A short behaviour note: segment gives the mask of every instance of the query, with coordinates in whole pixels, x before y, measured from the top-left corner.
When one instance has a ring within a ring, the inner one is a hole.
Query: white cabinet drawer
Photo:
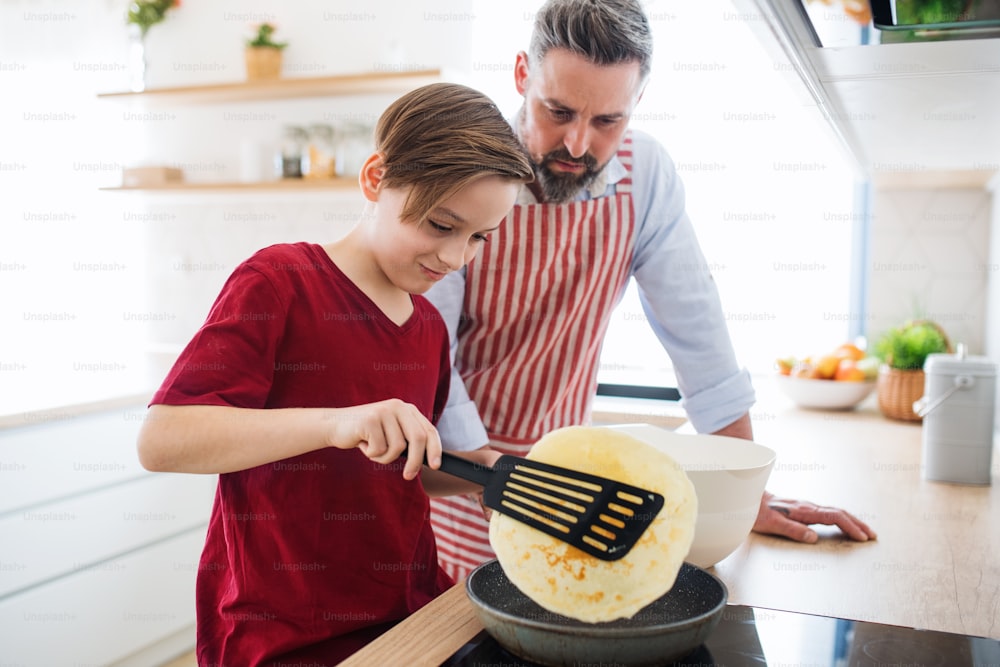
[[[0,634],[2,638],[2,663],[35,667],[60,667],[68,665],[105,665],[119,660],[195,624],[195,602],[194,587],[198,560],[204,541],[205,529],[196,529],[174,538],[135,552],[115,562],[115,566],[85,570],[0,601]]]
[[[0,515],[62,497],[68,497],[94,489],[136,478],[148,474],[138,462],[135,442],[147,409],[140,406],[22,427],[0,430]]]
[[[207,524],[211,510],[217,479],[215,475],[150,474],[129,482],[111,486],[82,495],[0,515],[0,533],[3,537],[3,547],[0,551],[0,598],[61,576],[67,576],[91,567],[112,568],[123,554]]]

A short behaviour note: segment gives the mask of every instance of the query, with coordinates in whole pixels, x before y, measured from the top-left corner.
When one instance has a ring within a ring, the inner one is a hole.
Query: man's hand
[[[762,497],[757,517],[753,528],[753,532],[782,536],[799,542],[814,543],[819,539],[817,533],[808,526],[812,524],[835,525],[851,539],[864,542],[877,537],[876,533],[864,522],[842,509],[818,506],[810,502],[776,498],[766,490]],[[734,422],[712,434],[753,440],[752,426],[748,412]]]
[[[876,533],[865,523],[844,510],[838,508],[818,506],[810,502],[776,498],[766,490],[762,497],[757,519],[753,527],[754,532],[781,536],[804,543],[815,543],[818,539],[817,533],[808,526],[812,524],[833,525],[838,527],[850,538],[856,541],[866,541],[877,538]]]

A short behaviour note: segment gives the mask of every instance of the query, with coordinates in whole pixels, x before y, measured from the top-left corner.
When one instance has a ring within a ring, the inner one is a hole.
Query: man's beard
[[[573,158],[565,148],[561,148],[543,155],[535,165],[535,171],[536,181],[544,196],[545,202],[558,203],[564,203],[570,201],[579,191],[592,183],[600,172],[604,165],[598,166],[595,158],[587,152],[579,158]],[[581,164],[585,167],[581,173],[572,173],[552,170],[550,164],[555,160],[570,163]]]

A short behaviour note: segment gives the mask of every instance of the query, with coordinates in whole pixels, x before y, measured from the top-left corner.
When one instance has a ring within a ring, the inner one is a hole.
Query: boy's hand
[[[334,423],[328,434],[328,442],[331,446],[342,449],[358,448],[370,459],[376,462],[386,464],[395,460],[405,451],[408,459],[403,472],[404,479],[411,480],[417,477],[423,464],[425,453],[430,468],[440,467],[441,447],[439,435],[434,427],[415,406],[398,399],[389,399],[384,401],[349,408],[337,409],[328,417]]]

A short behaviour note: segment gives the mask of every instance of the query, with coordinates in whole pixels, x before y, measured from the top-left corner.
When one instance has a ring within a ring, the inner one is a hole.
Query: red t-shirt
[[[221,473],[197,580],[198,658],[201,665],[241,667],[283,664],[333,665],[432,599],[453,583],[439,568],[429,517],[429,502],[419,481],[404,481],[401,462],[386,466],[369,461],[360,451],[329,448],[235,473]],[[151,402],[175,405],[220,405],[255,408],[354,406],[395,397],[413,404],[434,422],[447,399],[449,372],[447,332],[438,312],[421,296],[413,296],[414,314],[401,326],[394,323],[338,269],[320,245],[301,243],[266,247],[236,269],[226,282],[206,321],[182,353]]]

